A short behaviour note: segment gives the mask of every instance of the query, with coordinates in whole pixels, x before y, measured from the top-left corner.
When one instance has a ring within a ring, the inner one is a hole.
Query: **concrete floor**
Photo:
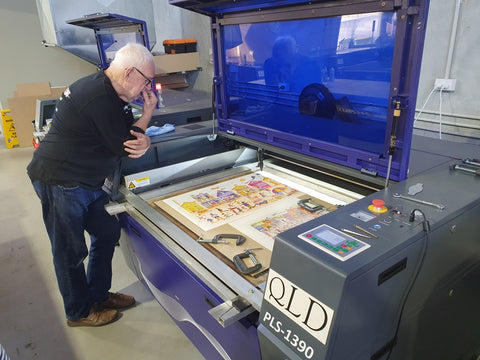
[[[112,290],[136,296],[137,306],[123,311],[119,320],[112,324],[97,328],[82,327],[78,328],[67,328],[61,297],[59,293],[53,268],[50,244],[42,221],[40,203],[24,170],[32,157],[33,147],[6,149],[4,138],[0,137],[0,172],[1,176],[0,197],[0,342],[5,349],[11,360],[102,359],[144,359],[204,359],[196,349],[126,265],[119,247],[114,256]]]

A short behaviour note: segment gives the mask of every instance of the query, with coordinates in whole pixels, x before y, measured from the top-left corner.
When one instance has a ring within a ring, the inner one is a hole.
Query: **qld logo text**
[[[297,286],[271,269],[270,269],[265,292],[264,299],[306,331],[325,345],[332,322],[334,310],[329,307]]]

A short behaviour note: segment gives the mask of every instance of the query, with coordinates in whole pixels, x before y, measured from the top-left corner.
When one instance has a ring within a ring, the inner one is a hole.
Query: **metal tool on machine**
[[[211,243],[215,244],[220,243],[225,244],[229,244],[229,242],[225,240],[226,238],[235,239],[236,239],[236,245],[239,245],[245,242],[245,238],[241,235],[233,234],[218,234],[212,239],[203,239],[201,235],[197,241],[197,242],[202,243]]]
[[[354,225],[354,229],[355,228],[363,232],[371,237],[376,238],[378,238],[378,236],[369,231],[368,231],[365,229],[357,225]]]
[[[234,239],[235,241],[235,245],[239,246],[239,245],[243,244],[246,240],[247,239],[243,236],[238,234],[220,234],[214,237],[222,239],[227,238]]]
[[[248,275],[256,272],[262,268],[262,264],[258,262],[253,252],[255,250],[261,250],[261,248],[256,248],[252,249],[246,248],[244,253],[239,254],[234,256],[233,261],[237,269],[243,274]],[[250,259],[254,265],[250,267],[246,266],[245,262],[242,260],[246,258],[250,258]]]
[[[316,212],[326,210],[325,206],[319,204],[310,198],[306,198],[308,199],[305,199],[298,201],[298,205],[308,211],[312,212]]]
[[[450,169],[453,170],[457,171],[471,174],[475,175],[480,176],[480,161],[476,159],[466,159],[464,160],[463,160],[462,164],[456,164],[452,165]]]
[[[371,236],[363,234],[358,233],[344,228],[342,228],[341,231],[347,234],[363,238],[372,238]]]
[[[480,160],[478,159],[466,159],[462,161],[465,162],[463,163],[470,165],[480,168]]]
[[[432,206],[437,208],[441,210],[444,210],[446,205],[434,203],[427,201],[418,199],[411,197],[405,196],[398,193],[394,193],[393,196],[395,198],[400,198],[402,199],[411,201],[425,205]]]

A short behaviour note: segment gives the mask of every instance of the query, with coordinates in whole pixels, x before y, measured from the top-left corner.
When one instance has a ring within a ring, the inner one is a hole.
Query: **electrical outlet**
[[[440,90],[444,92],[453,92],[455,91],[456,83],[456,79],[436,79],[435,82],[435,90],[440,91]]]

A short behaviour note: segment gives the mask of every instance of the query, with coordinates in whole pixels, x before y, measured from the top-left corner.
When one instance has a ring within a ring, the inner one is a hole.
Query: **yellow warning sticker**
[[[150,179],[149,177],[145,177],[143,178],[137,179],[130,181],[130,183],[128,185],[128,189],[131,190],[139,187],[146,186],[150,184]]]

